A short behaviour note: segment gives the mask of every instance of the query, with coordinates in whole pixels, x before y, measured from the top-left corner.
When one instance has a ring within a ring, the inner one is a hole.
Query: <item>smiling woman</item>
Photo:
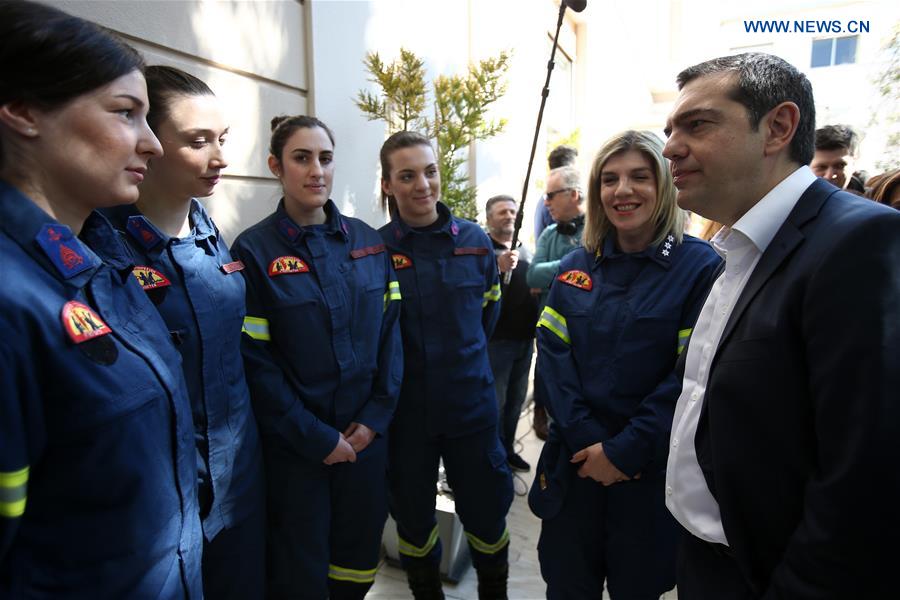
[[[0,2],[0,244],[3,279],[9,283],[0,289],[0,380],[4,389],[0,400],[0,597],[34,597],[49,593],[62,597],[201,597],[200,570],[201,533],[197,505],[190,408],[182,373],[169,367],[179,362],[164,324],[129,272],[132,260],[110,224],[93,209],[136,201],[150,159],[161,156],[161,146],[146,123],[148,104],[142,59],[131,47],[96,26],[45,5],[20,1]]]
[[[675,203],[675,191],[661,141],[650,132],[627,131],[608,140],[596,155],[590,177],[584,246],[563,258],[538,325],[538,382],[553,420],[529,497],[530,508],[543,520],[538,551],[549,598],[600,598],[605,583],[612,597],[656,598],[674,586],[677,526],[664,504],[666,453],[673,412],[682,382],[672,373],[699,311],[719,259],[706,242],[682,234],[684,215]]]

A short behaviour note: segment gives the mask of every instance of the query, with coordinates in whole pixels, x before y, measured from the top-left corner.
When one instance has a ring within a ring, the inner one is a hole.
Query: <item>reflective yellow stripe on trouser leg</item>
[[[422,547],[418,547],[398,536],[398,548],[400,553],[410,557],[419,558],[427,556],[432,550],[436,544],[438,539],[438,526],[435,525],[426,542]]]
[[[492,544],[487,543],[471,533],[467,532],[465,534],[472,548],[480,553],[491,555],[501,551],[501,550],[509,544],[509,530],[506,528],[497,542]]]
[[[331,564],[329,564],[328,578],[335,580],[361,584],[369,584],[374,583],[377,567],[369,570],[359,570],[346,568]]]

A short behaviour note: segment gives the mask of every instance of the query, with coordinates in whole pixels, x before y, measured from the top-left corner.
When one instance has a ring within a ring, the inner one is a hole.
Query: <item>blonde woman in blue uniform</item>
[[[650,132],[628,131],[609,139],[597,153],[590,176],[584,247],[564,257],[538,324],[539,368],[542,373],[541,388],[553,420],[528,500],[534,513],[543,520],[538,552],[549,600],[600,599],[605,583],[612,598],[655,600],[675,585],[675,561],[678,526],[664,505],[665,472],[669,434],[681,382],[673,371],[721,260],[706,242],[683,234],[684,214],[675,203],[676,193],[660,139]]]
[[[240,234],[232,250],[243,263],[247,287],[244,351],[248,380],[262,435],[267,483],[268,541],[268,598],[362,599],[374,581],[387,509],[385,473],[387,456],[386,437],[397,399],[402,371],[402,353],[397,322],[401,298],[385,247],[376,231],[358,219],[342,215],[330,197],[334,173],[334,138],[325,124],[311,116],[275,117],[270,145],[269,167],[282,183],[284,195],[274,213]]]
[[[0,11],[0,233],[0,383],[0,598],[202,598],[200,570],[202,539],[198,511],[191,409],[177,355],[161,317],[132,276],[130,255],[109,223],[93,209],[135,202],[150,160],[161,157],[161,146],[146,123],[148,102],[141,58],[133,49],[97,26],[45,5],[26,2],[1,2]]]
[[[147,120],[163,146],[164,156],[152,160],[136,204],[107,209],[106,215],[127,241],[137,265],[133,273],[164,319],[181,358],[194,418],[199,506],[204,533],[203,568],[204,596],[210,600],[230,598],[239,600],[259,594],[264,585],[264,515],[262,470],[260,444],[243,371],[240,347],[245,295],[242,264],[232,258],[221,235],[198,198],[210,196],[219,182],[222,170],[228,165],[223,151],[229,128],[217,98],[202,80],[170,66],[149,66],[145,73],[150,104]]]

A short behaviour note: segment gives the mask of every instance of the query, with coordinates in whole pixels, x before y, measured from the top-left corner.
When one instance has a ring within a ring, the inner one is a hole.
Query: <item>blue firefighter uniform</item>
[[[509,536],[505,519],[512,500],[512,479],[497,431],[498,410],[486,345],[499,316],[500,283],[492,245],[485,233],[473,223],[453,217],[443,204],[437,203],[439,219],[431,227],[412,229],[398,217],[379,230],[391,254],[404,299],[400,322],[404,348],[405,374],[398,407],[391,431],[389,461],[391,512],[398,523],[400,559],[407,569],[440,562],[441,548],[435,515],[435,493],[439,461],[442,457],[459,515],[464,526],[476,569],[507,562]]]
[[[402,374],[402,354],[398,323],[400,293],[385,248],[376,231],[358,219],[342,216],[331,200],[325,205],[326,223],[300,228],[286,213],[283,199],[274,213],[238,236],[232,251],[244,263],[247,288],[244,352],[248,380],[262,434],[267,477],[268,541],[268,590],[271,598],[362,598],[373,582],[379,560],[381,534],[387,513],[385,436],[396,405]],[[322,464],[338,443],[339,434],[356,421],[379,434],[353,463]]]
[[[264,505],[261,451],[244,374],[240,349],[242,324],[245,313],[245,282],[239,273],[242,263],[234,261],[214,224],[198,200],[192,200],[189,215],[192,232],[180,238],[170,237],[158,229],[131,204],[103,211],[127,242],[134,255],[134,275],[161,314],[181,357],[193,414],[197,458],[199,506],[205,540],[203,555],[204,590],[206,598],[250,598],[259,594],[264,585]]]
[[[0,181],[0,312],[0,545],[0,598],[201,598],[201,561],[202,535],[198,516],[192,418],[179,358],[154,307],[132,277],[130,257],[111,225],[96,212],[85,223],[79,239],[12,187]],[[109,257],[103,263],[94,251]]]
[[[538,325],[539,360],[547,407],[553,419],[548,442],[544,446],[529,497],[530,507],[544,521],[538,548],[542,574],[548,585],[548,598],[585,599],[601,597],[605,578],[612,598],[656,598],[674,586],[677,527],[664,505],[664,485],[669,433],[681,382],[672,370],[699,313],[720,259],[707,243],[687,235],[680,244],[672,234],[639,253],[628,254],[615,249],[615,232],[608,235],[597,255],[580,248],[563,259]],[[596,481],[577,477],[579,465],[568,462],[574,453],[600,441],[609,460],[631,480],[605,487]]]

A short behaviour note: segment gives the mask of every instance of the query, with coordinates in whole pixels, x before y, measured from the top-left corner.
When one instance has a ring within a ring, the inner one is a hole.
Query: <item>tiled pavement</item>
[[[520,453],[533,467],[529,473],[519,473],[515,480],[516,495],[508,517],[508,525],[510,532],[510,565],[509,600],[538,600],[545,597],[545,585],[540,575],[536,546],[540,530],[540,520],[529,511],[525,494],[530,486],[534,475],[534,467],[540,453],[542,442],[535,437],[531,428],[531,411],[523,411],[517,434],[522,448]],[[380,567],[375,583],[367,596],[367,600],[401,600],[411,598],[404,572],[384,562]],[[477,582],[474,570],[470,567],[457,585],[444,582],[444,591],[447,598],[455,600],[477,600]],[[675,591],[663,595],[661,600],[678,600]]]

